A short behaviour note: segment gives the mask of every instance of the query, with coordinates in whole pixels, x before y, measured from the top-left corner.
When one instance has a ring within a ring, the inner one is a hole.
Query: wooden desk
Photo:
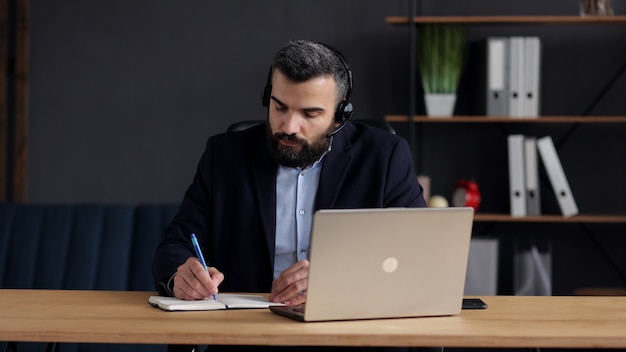
[[[626,348],[626,297],[540,297],[496,296],[482,297],[490,306],[485,310],[465,310],[458,316],[423,318],[335,322],[300,323],[276,315],[265,309],[194,312],[165,312],[150,306],[146,301],[152,292],[18,290],[17,290],[0,290],[0,341],[86,342],[101,343],[207,344],[314,345],[497,347]]]

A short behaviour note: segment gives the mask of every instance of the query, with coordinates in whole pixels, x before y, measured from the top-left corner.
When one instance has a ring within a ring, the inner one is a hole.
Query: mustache
[[[283,140],[292,142],[296,142],[302,144],[307,142],[299,138],[294,134],[286,135],[288,134],[281,133],[277,133],[273,136],[278,140]]]

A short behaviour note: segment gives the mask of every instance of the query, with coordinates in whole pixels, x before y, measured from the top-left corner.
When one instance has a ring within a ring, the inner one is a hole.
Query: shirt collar
[[[311,165],[307,166],[304,170],[310,169],[316,167],[317,167],[323,163],[323,160],[328,153],[332,150],[332,147],[334,136],[329,137],[331,138],[329,145],[326,151]]]

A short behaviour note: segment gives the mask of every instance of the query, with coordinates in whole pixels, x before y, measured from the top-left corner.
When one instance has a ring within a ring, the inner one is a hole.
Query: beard
[[[283,133],[278,133],[272,134],[271,128],[269,122],[267,124],[267,130],[270,153],[275,160],[281,165],[289,167],[299,167],[303,169],[307,166],[312,164],[318,160],[328,149],[332,139],[326,137],[334,128],[333,124],[320,136],[310,143],[303,139],[299,138],[295,135],[287,135]],[[300,151],[296,152],[294,147],[288,147],[281,144],[280,140],[285,140],[297,143],[300,147]]]

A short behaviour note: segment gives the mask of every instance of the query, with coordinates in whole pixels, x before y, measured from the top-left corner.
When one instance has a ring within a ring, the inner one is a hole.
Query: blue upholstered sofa
[[[108,204],[9,204],[0,204],[0,288],[111,290],[132,290],[155,291],[151,271],[152,257],[166,227],[178,208],[178,204],[150,204],[142,205]],[[167,346],[147,345],[62,344],[60,350],[64,352],[79,351],[165,351]],[[46,345],[42,343],[17,343],[17,351],[44,351]],[[0,342],[0,349],[5,350],[5,342]]]

